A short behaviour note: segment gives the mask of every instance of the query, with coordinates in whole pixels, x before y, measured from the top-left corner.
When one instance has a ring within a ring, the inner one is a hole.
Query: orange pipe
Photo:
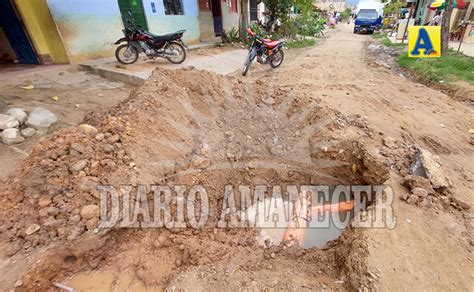
[[[324,213],[329,212],[331,213],[345,211],[351,211],[355,205],[353,200],[349,201],[341,202],[333,204],[325,204],[312,207],[311,210],[312,212],[317,211]],[[303,226],[307,222],[302,217],[297,217],[298,225],[294,225],[295,221],[290,222],[289,226],[294,226],[293,228],[289,227],[286,231],[284,237],[285,240],[288,240],[292,238],[296,239],[301,245],[304,237],[304,228],[300,227],[301,228],[296,228],[296,226]],[[300,205],[298,200],[295,204],[296,214],[300,213],[299,212],[299,207]]]

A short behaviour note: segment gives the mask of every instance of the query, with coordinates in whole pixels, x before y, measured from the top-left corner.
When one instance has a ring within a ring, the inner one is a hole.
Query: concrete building
[[[346,1],[344,0],[318,0],[316,3],[316,7],[322,10],[331,11],[337,11],[341,12],[345,10],[346,8]]]

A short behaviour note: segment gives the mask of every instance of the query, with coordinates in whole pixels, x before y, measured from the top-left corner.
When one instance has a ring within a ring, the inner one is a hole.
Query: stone
[[[114,151],[115,149],[113,145],[109,144],[105,144],[104,146],[103,144],[103,149],[105,153],[109,153]]]
[[[210,160],[202,157],[197,157],[193,162],[193,166],[196,168],[198,168],[202,169],[207,168],[210,164]]]
[[[86,206],[85,206],[81,209],[80,214],[82,218],[87,220],[99,217],[99,207],[96,205],[88,205]]]
[[[432,202],[427,198],[422,198],[422,199],[419,204],[420,207],[427,208],[431,208],[432,206]]]
[[[427,150],[423,149],[419,149],[419,157],[421,161],[423,167],[427,176],[430,180],[432,184],[433,188],[437,189],[440,188],[445,188],[449,186],[441,166],[439,162],[439,158],[437,155],[433,155]]]
[[[74,226],[70,228],[69,229],[69,234],[67,236],[67,240],[73,240],[77,238],[84,233],[85,229],[84,230],[84,226]]]
[[[86,226],[87,230],[93,230],[98,227],[98,218],[92,218],[94,219],[90,219],[86,222]]]
[[[435,192],[433,188],[429,179],[420,176],[414,175],[408,175],[404,177],[404,184],[412,190],[417,187],[419,187],[425,189],[430,195],[435,194]]]
[[[108,138],[107,141],[110,144],[114,144],[120,141],[120,137],[117,133],[116,135],[114,135]]]
[[[36,224],[32,224],[30,225],[26,228],[25,233],[26,235],[30,235],[36,232],[41,228],[40,225]]]
[[[428,192],[424,189],[419,187],[416,187],[412,189],[412,194],[417,196],[421,198],[424,198],[428,196]]]
[[[27,117],[27,115],[25,111],[19,108],[10,108],[7,112],[6,114],[13,117],[18,121],[20,125],[24,123]]]
[[[69,168],[71,172],[78,172],[84,169],[87,165],[87,160],[81,160],[75,163]]]
[[[461,200],[457,198],[453,198],[452,200],[455,204],[463,209],[468,210],[471,208],[471,205],[468,203]]]
[[[72,149],[76,151],[81,154],[85,152],[85,148],[83,144],[79,143],[74,143],[69,147]]]
[[[445,196],[441,196],[440,199],[441,204],[443,207],[444,208],[449,208],[451,201],[451,199],[449,197]]]
[[[31,112],[26,121],[26,125],[30,127],[34,128],[38,130],[47,130],[50,126],[56,122],[58,118],[57,118],[56,114],[55,114],[50,111],[46,109],[41,107],[37,107]]]
[[[51,205],[52,202],[50,197],[48,197],[44,196],[46,197],[41,197],[38,202],[39,209],[40,208],[45,208]]]
[[[418,196],[412,194],[412,195],[409,196],[407,200],[407,203],[412,205],[417,203],[418,201]]]
[[[403,194],[402,194],[398,197],[403,201],[407,201],[408,197],[409,199],[410,194],[409,193],[405,193]]]
[[[20,131],[16,128],[11,128],[3,130],[2,135],[2,142],[8,145],[11,145],[21,143],[25,141],[25,139],[22,135],[21,137]]]
[[[19,126],[19,122],[13,117],[9,115],[0,114],[0,130],[3,130],[11,128],[15,128]]]
[[[80,126],[79,124],[79,129],[86,134],[95,136],[96,135],[98,134],[98,130],[94,127],[88,124],[81,124]]]
[[[98,133],[95,137],[96,140],[98,141],[102,141],[105,137],[106,136],[102,133]]]
[[[36,130],[33,128],[28,128],[30,127],[23,129],[20,131],[22,136],[26,138],[28,138],[34,136],[36,134]]]
[[[396,140],[394,138],[390,137],[386,137],[383,141],[383,143],[386,147],[391,148],[396,148],[396,142],[395,144]]]

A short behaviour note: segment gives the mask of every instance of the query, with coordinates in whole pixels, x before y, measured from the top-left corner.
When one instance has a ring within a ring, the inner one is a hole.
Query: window
[[[237,13],[238,11],[238,0],[231,0],[230,3],[231,7],[230,5],[230,12]]]
[[[202,11],[211,11],[211,5],[210,1],[212,0],[199,0],[199,9]]]
[[[163,5],[165,10],[165,14],[168,15],[184,15],[182,0],[163,0]]]

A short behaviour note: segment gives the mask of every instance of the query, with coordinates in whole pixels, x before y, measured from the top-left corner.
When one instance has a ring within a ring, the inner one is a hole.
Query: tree
[[[275,22],[279,19],[281,22],[285,22],[288,18],[289,10],[293,4],[294,0],[261,0],[265,4],[265,8],[268,12],[267,13],[269,19],[266,26],[266,29],[268,32],[272,32],[274,27]]]
[[[445,0],[445,10],[442,17],[441,26],[441,54],[442,56],[446,56],[448,52],[449,46],[449,34],[450,22],[453,6],[453,1],[455,0]]]
[[[247,22],[249,18],[248,15],[249,7],[248,5],[249,1],[247,0],[242,0],[241,2],[240,0],[241,6],[241,14],[240,22],[239,35],[241,40],[245,40],[246,36],[246,29],[249,24]]]

